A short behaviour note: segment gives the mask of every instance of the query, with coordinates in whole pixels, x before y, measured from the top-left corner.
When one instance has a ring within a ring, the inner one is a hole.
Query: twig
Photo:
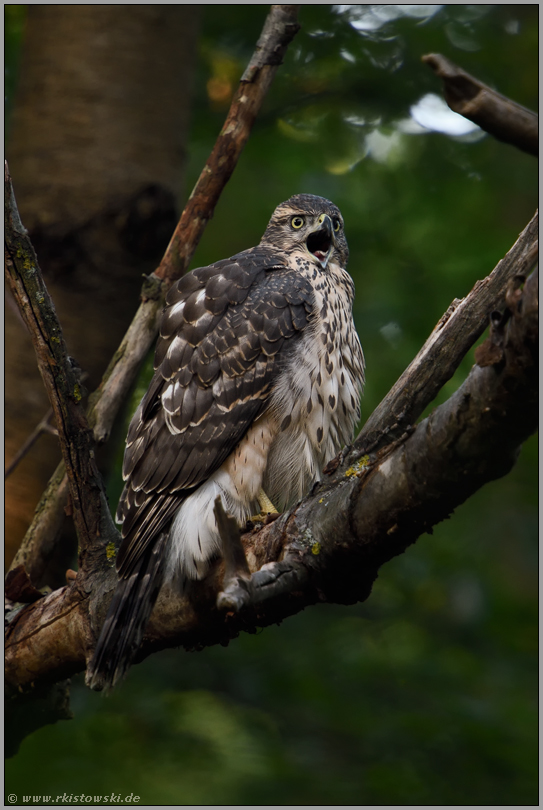
[[[185,272],[207,222],[211,217],[221,192],[231,175],[247,140],[254,121],[287,46],[299,28],[296,19],[299,5],[273,5],[267,18],[260,38],[232,102],[226,121],[208,161],[193,191],[159,268],[147,279],[142,292],[142,302],[126,334],[108,366],[98,390],[91,396],[88,417],[97,443],[104,443],[109,437],[115,418],[137,375],[140,367],[152,346],[158,332],[158,321],[163,304],[163,296],[168,286]],[[27,532],[16,560],[27,559],[34,553],[42,558],[38,551],[40,542],[49,543],[48,538],[44,535],[64,508],[66,486],[59,487],[62,478],[58,469],[48,487],[47,499],[42,501],[39,513]],[[31,566],[41,576],[41,565]]]
[[[499,140],[513,145],[534,156],[538,156],[538,115],[500,94],[467,73],[461,68],[440,54],[430,54],[422,57],[422,61],[429,65],[443,81],[445,98],[450,108],[472,121]]]
[[[19,217],[8,167],[5,163],[5,220],[6,278],[30,333],[37,358],[38,365],[55,417],[63,458],[67,471],[74,518],[82,554],[100,534],[103,527],[103,487],[94,459],[94,444],[81,401],[82,395],[78,377],[70,360],[53,304],[43,280],[32,245]]]
[[[53,409],[48,411],[19,449],[8,466],[5,471],[5,479],[8,478],[35,443],[40,436],[46,433],[58,437],[58,432],[56,428],[50,424],[50,420],[53,415]],[[83,382],[88,375],[85,373],[80,373],[80,369],[75,366],[75,362],[70,358],[73,367],[79,382]],[[11,295],[10,298],[19,313],[23,325],[26,325]]]
[[[41,420],[19,449],[5,470],[4,478],[8,478],[38,439],[44,433],[50,433],[58,437],[58,431],[50,424],[50,420],[53,415],[53,410],[49,409],[47,413]]]
[[[509,283],[518,274],[526,275],[536,262],[538,249],[538,213],[536,213],[511,249],[484,280],[476,282],[470,293],[463,299],[454,301],[438,323],[418,354],[371,415],[356,440],[355,447],[358,453],[374,450],[383,443],[399,438],[408,427],[413,424],[447,381],[451,378],[469,349],[487,328],[491,312],[497,309],[503,299]]]

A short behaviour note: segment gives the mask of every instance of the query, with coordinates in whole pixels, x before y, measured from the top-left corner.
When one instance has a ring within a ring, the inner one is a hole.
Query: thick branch
[[[94,458],[94,443],[81,402],[82,395],[77,375],[70,360],[53,304],[43,280],[31,242],[20,220],[6,162],[5,169],[5,217],[6,277],[30,334],[36,353],[38,365],[55,417],[61,449],[67,473],[74,518],[82,554],[103,531],[109,516],[104,492],[100,476]]]
[[[538,115],[500,94],[470,75],[440,54],[430,54],[422,57],[422,61],[429,65],[443,81],[445,98],[450,108],[475,123],[498,140],[511,144],[532,155],[538,156]]]
[[[451,398],[422,422],[408,439],[399,445],[365,484],[361,482],[353,514],[353,529],[377,562],[383,562],[401,551],[421,534],[446,517],[485,483],[507,474],[516,462],[521,444],[538,428],[538,280],[535,272],[526,285],[519,312],[515,312],[500,342],[505,346],[500,359],[484,368],[475,365],[464,383]],[[378,522],[377,534],[373,523],[374,517]]]
[[[380,565],[401,552],[487,482],[505,474],[514,464],[521,444],[537,427],[537,378],[537,278],[532,275],[498,341],[503,350],[491,365],[475,366],[461,388],[406,438],[340,468],[292,511],[266,527],[242,537],[251,572],[268,564],[263,574],[273,598],[236,613],[218,611],[215,602],[222,583],[222,567],[219,563],[208,579],[182,600],[163,592],[149,624],[140,658],[167,646],[200,647],[209,643],[226,642],[243,630],[274,623],[319,600],[350,603],[367,598]],[[77,583],[34,603],[17,616],[8,629],[7,678],[12,685],[64,677],[84,667],[89,641],[89,612],[98,626],[107,608],[107,594],[115,582],[112,574],[89,598],[89,589]],[[286,587],[273,585],[282,580]],[[279,561],[279,568],[268,565]]]
[[[357,438],[355,448],[362,453],[374,449],[382,443],[401,436],[406,429],[414,423],[457,369],[466,353],[486,329],[492,311],[498,308],[503,300],[508,285],[516,275],[526,275],[535,264],[538,252],[538,213],[536,213],[511,249],[483,281],[478,281],[466,298],[454,301],[438,323],[424,345],[415,358],[371,415]]]
[[[99,389],[90,397],[89,421],[98,444],[107,441],[119,410],[136,378],[140,367],[156,339],[165,290],[185,272],[207,223],[212,216],[217,202],[237,163],[267,91],[289,43],[300,27],[296,21],[299,5],[273,5],[264,25],[263,31],[233,100],[224,126],[186,206],[159,269],[147,279],[142,292],[142,302],[122,342],[109,364]],[[50,528],[59,524],[57,516],[61,515],[65,505],[65,484],[59,467],[51,481],[13,564],[18,566],[24,559],[37,581],[41,577],[45,555],[40,552],[40,544],[50,544]]]

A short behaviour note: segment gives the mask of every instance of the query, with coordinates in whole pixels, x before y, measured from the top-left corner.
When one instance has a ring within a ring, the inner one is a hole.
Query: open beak
[[[307,238],[306,244],[308,251],[318,259],[323,269],[325,269],[330,256],[333,244],[333,232],[331,218],[327,215],[321,215],[319,228],[311,233]]]

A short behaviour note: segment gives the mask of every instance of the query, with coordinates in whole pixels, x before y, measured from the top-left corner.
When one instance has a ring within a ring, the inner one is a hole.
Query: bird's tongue
[[[307,244],[308,250],[316,256],[319,260],[323,260],[327,255],[331,245],[331,239],[327,229],[323,229],[310,235],[307,240]]]

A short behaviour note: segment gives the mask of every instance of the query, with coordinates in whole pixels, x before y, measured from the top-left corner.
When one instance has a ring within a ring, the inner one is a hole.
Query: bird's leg
[[[253,522],[262,522],[267,517],[272,515],[277,516],[279,515],[278,511],[275,507],[262,488],[261,488],[257,497],[261,511],[258,515],[253,516],[249,519]]]
[[[278,511],[275,507],[262,488],[261,488],[257,497],[261,508],[261,513],[278,513]]]

